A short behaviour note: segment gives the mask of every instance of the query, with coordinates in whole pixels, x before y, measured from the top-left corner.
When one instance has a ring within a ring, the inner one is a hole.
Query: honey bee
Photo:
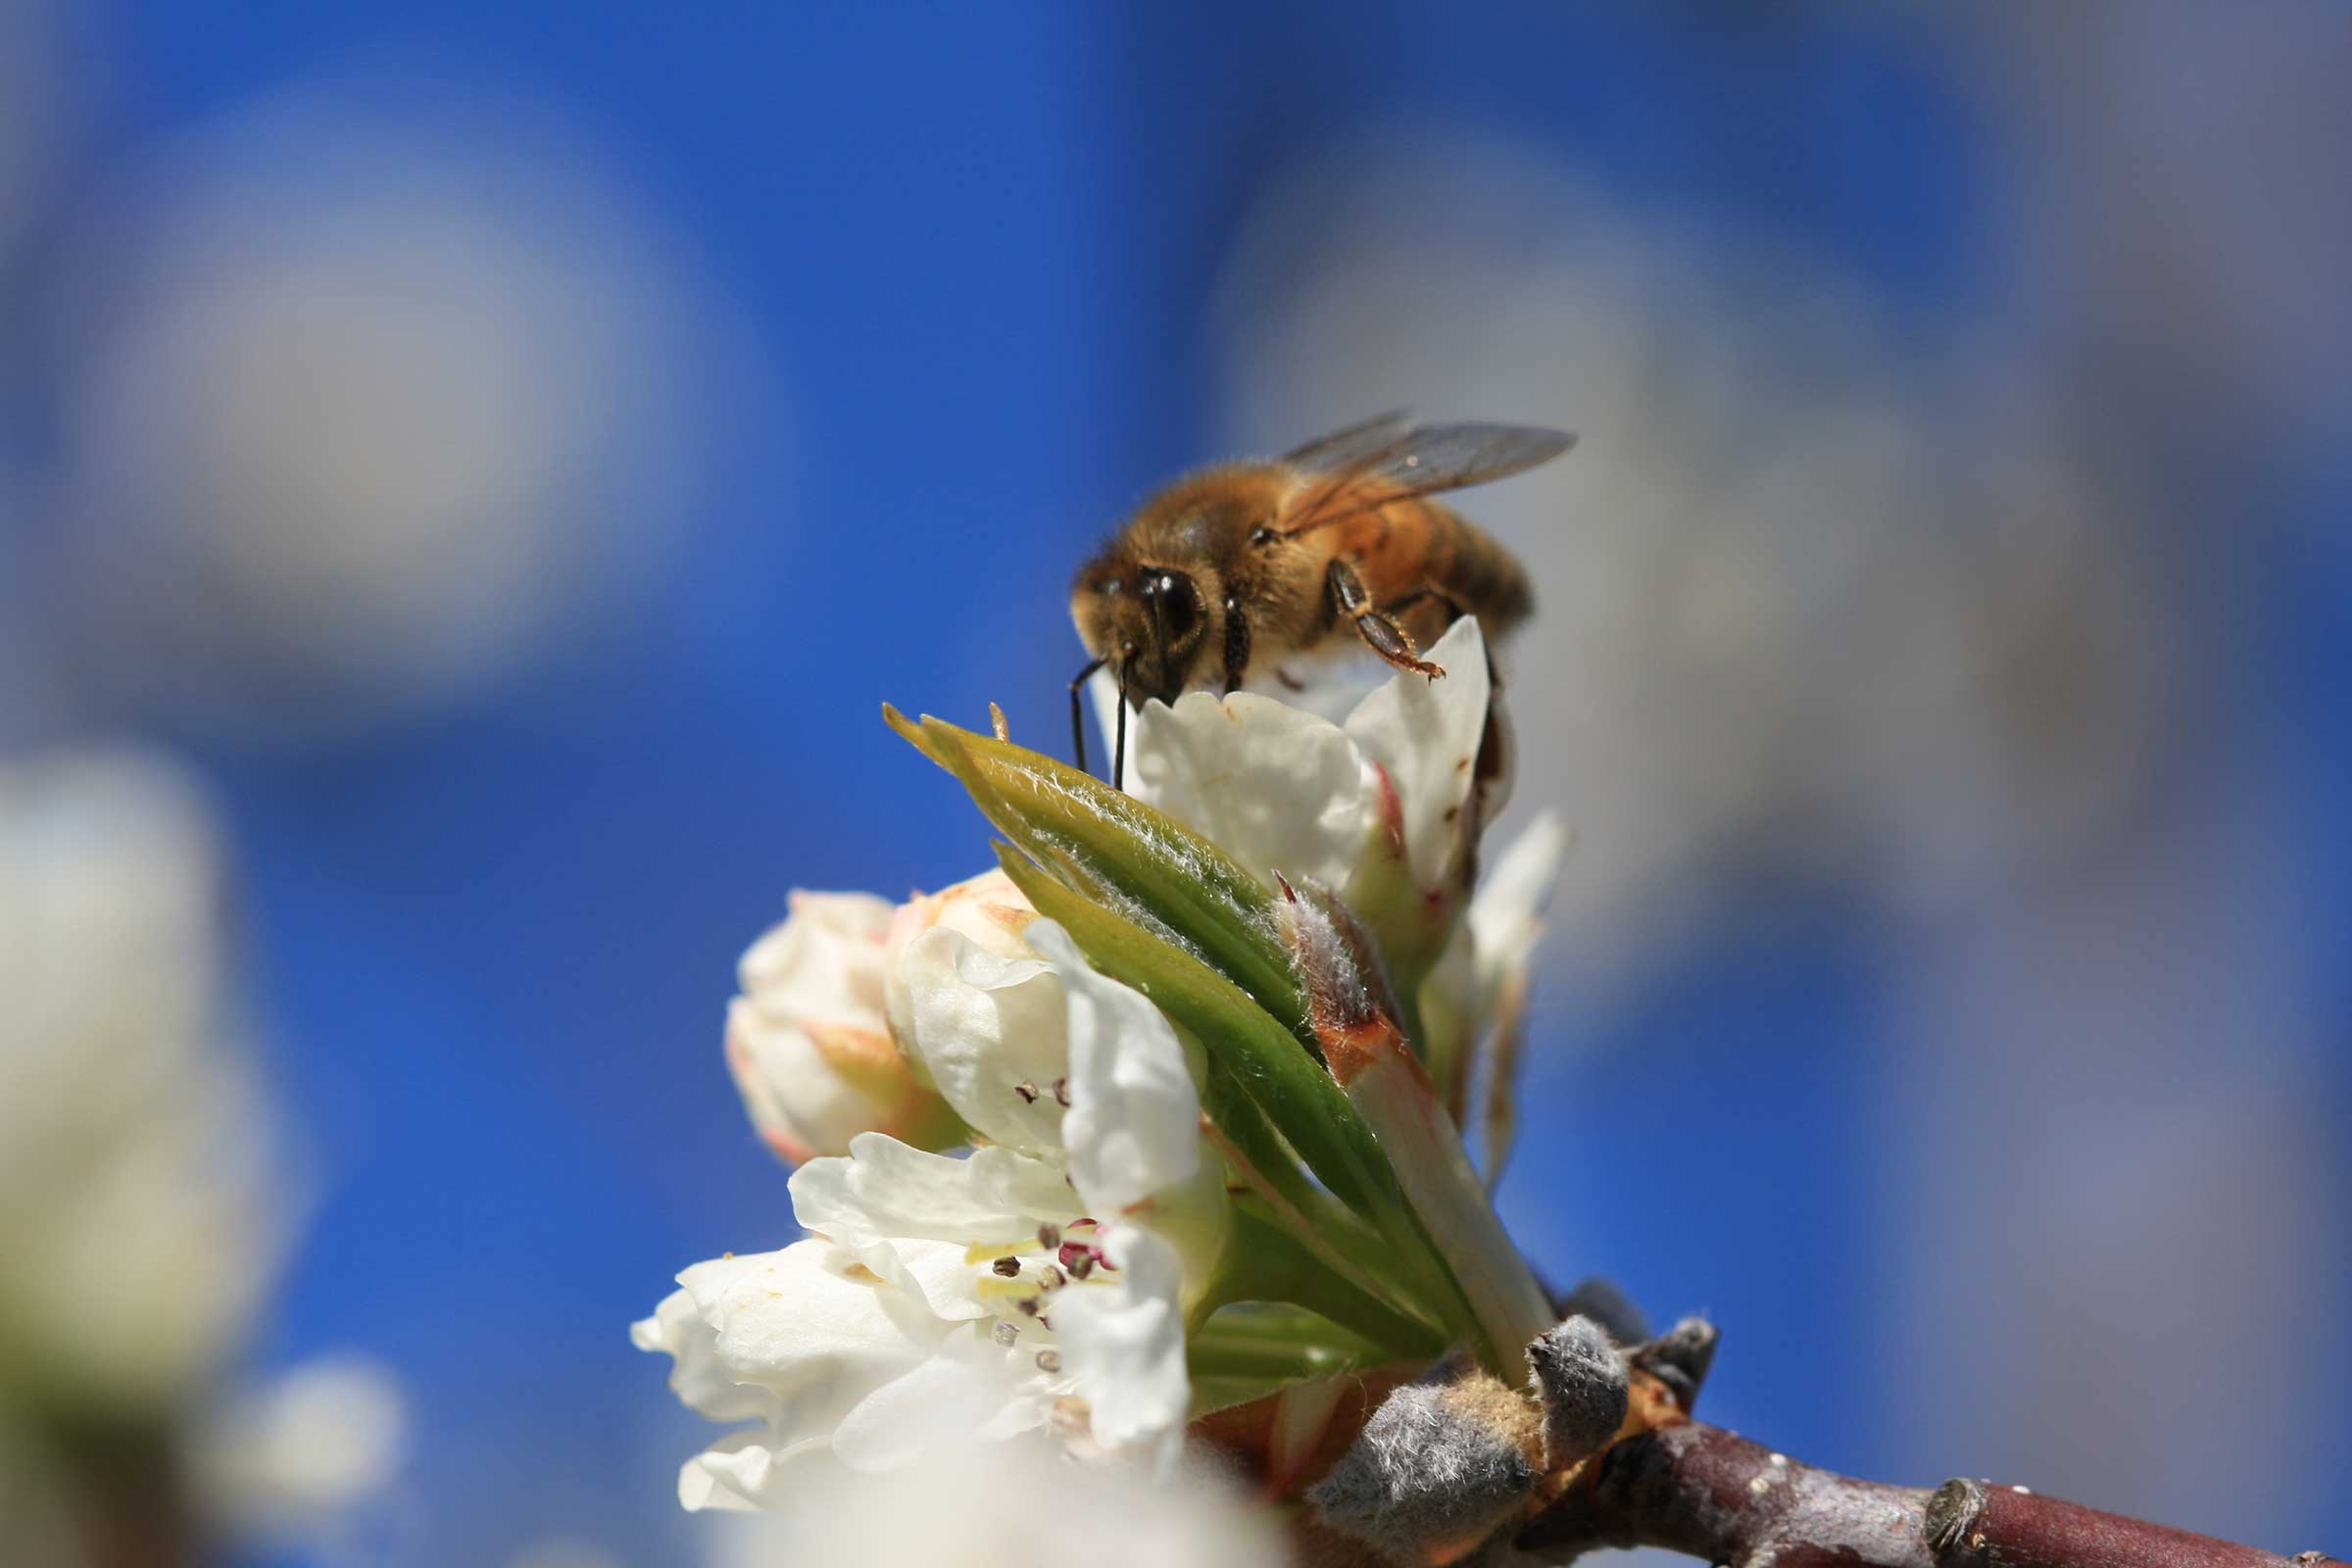
[[[1172,703],[1187,687],[1237,688],[1253,665],[1267,661],[1290,685],[1281,663],[1353,635],[1389,664],[1435,679],[1446,672],[1419,654],[1461,614],[1475,613],[1490,634],[1506,633],[1530,614],[1534,596],[1525,571],[1509,553],[1432,495],[1516,474],[1567,451],[1575,436],[1544,428],[1489,423],[1413,426],[1394,412],[1324,436],[1274,460],[1218,466],[1181,479],[1147,502],[1076,574],[1071,613],[1091,660],[1070,684],[1076,762],[1086,768],[1081,690],[1097,670],[1111,669],[1120,694],[1112,778],[1122,782],[1127,709],[1153,697]]]

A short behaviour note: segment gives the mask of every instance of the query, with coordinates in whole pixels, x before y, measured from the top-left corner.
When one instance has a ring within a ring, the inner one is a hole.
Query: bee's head
[[[1146,564],[1103,565],[1082,574],[1073,596],[1073,616],[1089,650],[1103,658],[1135,706],[1153,696],[1172,703],[1183,690],[1206,641],[1207,617],[1204,598],[1191,573],[1174,567]]]

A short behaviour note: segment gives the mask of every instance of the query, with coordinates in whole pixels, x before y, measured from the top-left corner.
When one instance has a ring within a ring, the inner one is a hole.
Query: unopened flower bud
[[[863,1131],[881,1131],[924,1148],[944,1147],[961,1134],[954,1114],[915,1078],[891,1039],[884,1011],[884,955],[893,909],[885,901],[865,895],[795,892],[787,919],[759,939],[739,965],[743,992],[728,1008],[725,1057],[754,1125],[778,1155],[793,1162],[846,1152],[851,1138]]]

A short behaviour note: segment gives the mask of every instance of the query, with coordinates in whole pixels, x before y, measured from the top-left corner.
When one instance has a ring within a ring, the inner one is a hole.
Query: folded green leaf
[[[1204,1315],[1228,1304],[1245,1301],[1283,1302],[1306,1308],[1382,1350],[1390,1359],[1430,1359],[1446,1349],[1446,1336],[1428,1324],[1400,1313],[1377,1297],[1337,1274],[1285,1226],[1277,1223],[1254,1199],[1237,1199],[1233,1212],[1234,1233],[1200,1303]]]
[[[1357,1371],[1401,1359],[1348,1333],[1312,1311],[1281,1303],[1248,1302],[1225,1307],[1188,1337],[1187,1364],[1195,1383],[1195,1412],[1266,1396],[1292,1384]]]
[[[895,730],[959,780],[991,822],[1065,883],[1188,949],[1250,995],[1300,1041],[1312,1039],[1304,1030],[1304,1007],[1289,959],[1275,934],[1272,894],[1214,845],[1157,810],[1090,775],[1026,749],[927,716],[916,723],[886,705],[885,717]]]
[[[1241,1180],[1274,1219],[1332,1273],[1427,1324],[1442,1324],[1444,1315],[1396,1277],[1394,1250],[1382,1237],[1321,1188],[1300,1167],[1297,1156],[1224,1063],[1212,1055],[1201,1096],[1212,1134]]]
[[[1174,1022],[1202,1043],[1331,1193],[1376,1228],[1394,1250],[1388,1262],[1411,1298],[1440,1312],[1450,1334],[1479,1345],[1486,1337],[1450,1270],[1405,1200],[1396,1173],[1377,1138],[1329,1072],[1272,1016],[1209,965],[1059,883],[1002,843],[998,856],[1006,873],[1042,914],[1060,923],[1099,970],[1144,993]]]

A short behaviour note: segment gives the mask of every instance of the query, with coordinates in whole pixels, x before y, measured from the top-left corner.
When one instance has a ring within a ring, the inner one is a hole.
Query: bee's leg
[[[1240,685],[1250,658],[1251,630],[1245,607],[1237,596],[1228,594],[1224,601],[1224,638],[1223,659],[1224,694],[1230,696]]]
[[[1354,566],[1343,558],[1334,558],[1327,571],[1327,585],[1338,612],[1351,619],[1359,635],[1378,656],[1394,666],[1421,673],[1434,679],[1445,675],[1444,667],[1420,659],[1411,638],[1391,616],[1373,608],[1370,596]]]
[[[1088,662],[1069,683],[1075,765],[1080,772],[1088,772],[1083,710],[1083,691],[1088,681],[1107,661],[1099,657]]]

